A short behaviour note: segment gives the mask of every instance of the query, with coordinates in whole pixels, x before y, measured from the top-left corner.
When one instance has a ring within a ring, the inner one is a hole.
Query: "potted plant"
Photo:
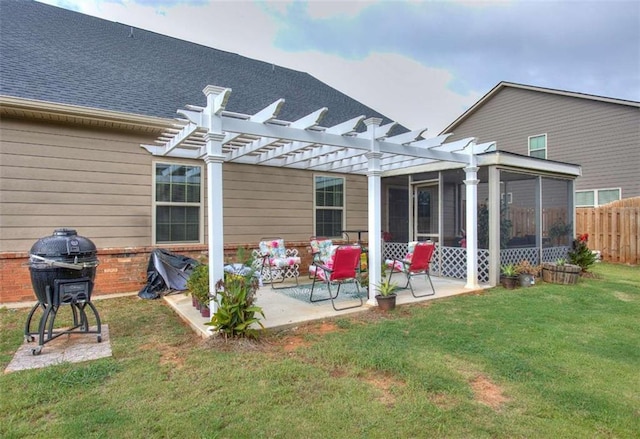
[[[198,309],[200,310],[202,317],[210,317],[209,302],[210,301],[209,294],[209,282],[208,265],[202,264],[195,267],[195,268],[187,280],[187,287],[190,293],[195,299],[199,306]]]
[[[582,270],[580,266],[567,263],[565,259],[559,259],[555,262],[547,262],[542,264],[542,270],[543,280],[546,282],[560,284],[576,284]]]
[[[520,286],[524,287],[528,287],[535,284],[535,280],[539,275],[541,270],[541,266],[537,265],[533,265],[527,260],[522,260],[516,267],[518,274]]]
[[[399,288],[393,283],[391,283],[388,279],[382,281],[376,285],[376,298],[378,305],[380,309],[385,311],[394,309],[396,305],[396,296],[397,298],[395,291]]]
[[[502,275],[501,278],[501,282],[504,287],[508,289],[515,289],[519,280],[518,276],[518,272],[515,264],[502,265],[501,270]]]

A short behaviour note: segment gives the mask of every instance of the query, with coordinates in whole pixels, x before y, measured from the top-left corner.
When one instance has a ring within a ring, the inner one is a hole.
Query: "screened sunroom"
[[[578,165],[539,159],[506,152],[496,151],[478,155],[478,191],[477,202],[478,282],[497,285],[501,265],[527,260],[533,265],[566,257],[574,232],[574,181],[581,173]],[[464,279],[467,274],[466,226],[467,204],[465,186],[465,172],[462,166],[434,163],[410,170],[408,174],[397,171],[385,173],[382,180],[383,196],[383,227],[385,231],[385,258],[398,256],[406,252],[407,242],[417,240],[432,240],[438,245],[432,267],[435,275]]]

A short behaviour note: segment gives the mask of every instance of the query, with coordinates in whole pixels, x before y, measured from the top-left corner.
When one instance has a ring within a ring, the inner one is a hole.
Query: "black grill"
[[[38,240],[32,247],[30,251],[29,267],[32,285],[38,301],[29,313],[25,328],[25,340],[30,342],[35,340],[34,335],[39,334],[39,346],[31,350],[35,356],[40,353],[44,344],[64,334],[77,333],[97,333],[97,341],[101,343],[101,322],[96,307],[90,302],[96,273],[99,262],[96,256],[97,250],[92,241],[77,234],[74,229],[56,229],[52,235]],[[54,321],[61,305],[70,305],[73,318],[73,327],[54,331]],[[42,313],[37,332],[32,332],[30,328],[33,316],[39,309]],[[96,325],[96,330],[89,330],[89,322],[86,311],[87,307],[92,311]]]

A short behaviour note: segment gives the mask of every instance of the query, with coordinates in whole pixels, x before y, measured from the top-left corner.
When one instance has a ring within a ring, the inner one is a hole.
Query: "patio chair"
[[[317,267],[314,265],[316,262],[322,265],[327,265],[332,256],[336,246],[334,246],[332,240],[324,237],[318,237],[312,236],[310,239],[310,250],[312,254],[312,261],[309,267],[309,279],[313,279],[317,272]]]
[[[363,301],[360,295],[359,284],[357,280],[358,268],[360,261],[361,247],[357,245],[342,245],[336,247],[333,256],[326,265],[319,263],[314,263],[316,270],[316,274],[314,277],[310,297],[310,302],[318,302],[326,300],[331,300],[333,308],[337,311],[359,307],[363,305]],[[355,285],[358,296],[359,304],[337,308],[334,300],[338,297],[342,283],[351,282]],[[317,279],[328,285],[329,298],[314,299],[313,295]],[[337,285],[336,295],[332,295],[331,284]]]
[[[288,288],[298,285],[299,266],[301,261],[297,249],[286,249],[284,239],[277,237],[271,238],[261,238],[259,245],[259,256],[260,260],[259,264],[260,274],[263,281],[271,284],[272,289]],[[287,278],[291,278],[295,279],[295,285],[289,285],[286,287],[275,288],[274,283],[283,283]]]
[[[417,298],[422,297],[430,296],[435,294],[435,290],[429,274],[430,262],[435,250],[435,244],[431,242],[419,242],[415,241],[409,243],[408,252],[404,259],[387,260],[387,265],[390,269],[388,281],[391,282],[392,275],[395,273],[404,273],[407,278],[407,283],[403,288],[409,287],[413,296]],[[422,275],[426,276],[431,286],[431,292],[426,294],[416,295],[411,282],[411,277]]]

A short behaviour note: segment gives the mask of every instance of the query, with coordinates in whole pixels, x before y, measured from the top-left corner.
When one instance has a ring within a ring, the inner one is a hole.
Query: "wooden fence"
[[[614,202],[595,208],[576,208],[576,232],[580,234],[589,233],[588,247],[593,250],[600,250],[603,260],[613,262],[633,264],[640,264],[640,197],[635,197]]]

